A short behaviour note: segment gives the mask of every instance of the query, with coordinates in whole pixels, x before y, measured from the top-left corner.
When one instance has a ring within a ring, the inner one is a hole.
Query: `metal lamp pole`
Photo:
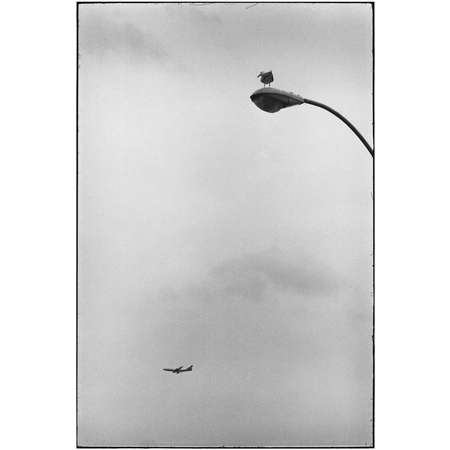
[[[284,108],[305,103],[319,107],[328,111],[343,121],[354,133],[360,140],[369,152],[372,157],[374,156],[374,151],[362,135],[350,121],[341,114],[332,108],[322,103],[312,100],[304,98],[291,92],[283,91],[275,88],[265,87],[254,92],[250,97],[257,107],[267,112],[274,113]]]

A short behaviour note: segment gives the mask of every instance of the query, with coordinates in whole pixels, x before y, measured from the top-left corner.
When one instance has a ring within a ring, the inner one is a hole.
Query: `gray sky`
[[[351,131],[330,113],[305,105],[270,114],[255,108],[248,96],[261,86],[256,76],[261,70],[274,70],[275,86],[332,105],[351,120],[371,144],[372,102],[371,6],[363,4],[260,4],[246,10],[246,3],[199,6],[173,4],[83,5],[79,5],[79,378],[79,445],[283,446],[332,445],[363,445],[371,443],[372,315],[372,212],[372,158]],[[172,375],[161,368],[195,364],[192,373]]]

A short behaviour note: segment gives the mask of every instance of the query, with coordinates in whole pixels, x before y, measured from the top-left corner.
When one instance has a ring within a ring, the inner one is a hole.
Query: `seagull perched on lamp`
[[[268,83],[270,87],[270,83],[274,81],[272,71],[267,71],[269,72],[260,72],[258,76],[256,76],[261,78],[260,80],[264,85],[265,87]]]

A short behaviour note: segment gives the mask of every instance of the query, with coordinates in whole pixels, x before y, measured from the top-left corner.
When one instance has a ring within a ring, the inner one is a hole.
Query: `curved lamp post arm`
[[[343,121],[356,135],[364,145],[373,158],[375,153],[366,140],[351,122],[338,112],[325,104],[301,97],[302,96],[275,88],[265,87],[257,90],[249,97],[257,107],[266,112],[273,113],[277,112],[281,109],[305,103],[319,107],[328,111]]]
[[[309,99],[303,98],[303,102],[309,104],[319,107],[328,111],[343,121],[356,135],[368,150],[372,157],[375,155],[373,150],[365,139],[352,123],[342,115],[338,112],[330,107],[322,103],[314,101]]]

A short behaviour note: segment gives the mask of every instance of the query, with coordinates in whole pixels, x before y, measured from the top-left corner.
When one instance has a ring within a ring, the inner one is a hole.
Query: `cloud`
[[[338,286],[334,272],[313,259],[300,255],[293,260],[276,250],[269,250],[264,252],[248,254],[238,258],[228,260],[212,268],[203,282],[190,285],[179,291],[172,291],[171,297],[186,297],[197,298],[204,301],[209,301],[215,298],[225,299],[230,298],[237,298],[258,301],[262,301],[270,298],[277,293],[304,295],[310,296],[326,294],[336,290]]]
[[[219,15],[213,12],[212,12],[210,8],[205,9],[204,7],[216,6],[217,5],[206,3],[195,4],[188,4],[189,10],[188,10],[191,14],[191,19],[198,20],[205,23],[218,24],[222,24],[223,22]],[[216,8],[211,8],[214,9]]]
[[[105,14],[91,13],[84,11],[80,18],[80,26],[79,30],[80,42],[80,52],[82,57],[84,52],[100,57],[113,55],[137,62],[160,61],[167,58],[167,54],[160,42],[156,39],[154,35],[147,30],[143,30],[129,22],[121,22]]]

